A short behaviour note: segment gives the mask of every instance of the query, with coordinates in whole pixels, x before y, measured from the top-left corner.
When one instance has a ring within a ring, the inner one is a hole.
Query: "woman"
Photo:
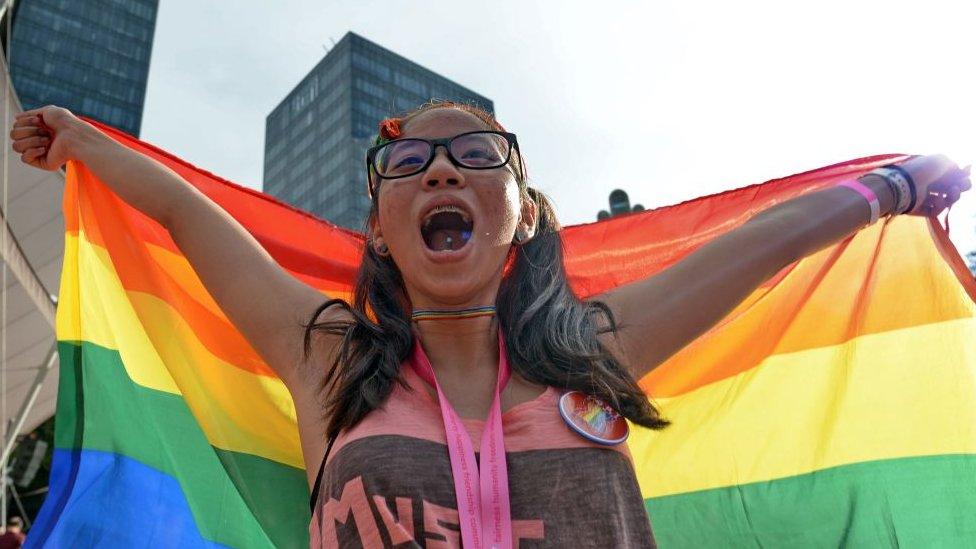
[[[937,215],[969,188],[968,175],[942,156],[918,157],[834,188],[808,194],[770,208],[657,275],[615,289],[588,302],[577,301],[566,283],[557,221],[546,197],[528,186],[518,142],[488,114],[468,106],[439,102],[381,124],[380,136],[366,157],[372,206],[367,223],[367,241],[353,304],[323,298],[321,293],[288,275],[234,219],[168,168],[113,141],[63,108],[50,106],[19,114],[11,132],[14,150],[30,165],[52,171],[71,159],[83,162],[122,199],[164,225],[223,311],[289,388],[296,405],[301,442],[313,495],[312,545],[507,547],[530,541],[545,546],[649,546],[654,541],[626,447],[623,417],[653,429],[667,425],[634,382],[712,326],[769,277],[791,262],[844,238],[885,214]]]

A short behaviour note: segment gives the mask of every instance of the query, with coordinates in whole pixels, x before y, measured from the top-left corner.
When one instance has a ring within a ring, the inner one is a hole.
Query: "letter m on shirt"
[[[326,546],[334,547],[339,546],[339,542],[336,529],[336,523],[346,524],[351,516],[355,523],[360,536],[360,541],[364,547],[382,546],[383,542],[365,493],[362,477],[355,477],[347,482],[344,486],[339,500],[332,498],[324,505],[322,521],[322,536]]]

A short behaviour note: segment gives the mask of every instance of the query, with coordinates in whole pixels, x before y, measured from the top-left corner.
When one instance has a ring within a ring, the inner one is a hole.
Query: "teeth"
[[[462,218],[465,223],[470,223],[471,220],[467,212],[457,206],[451,205],[444,205],[440,206],[437,206],[430,210],[425,216],[424,225],[425,229],[429,225],[434,215],[439,213],[450,212],[458,213]]]

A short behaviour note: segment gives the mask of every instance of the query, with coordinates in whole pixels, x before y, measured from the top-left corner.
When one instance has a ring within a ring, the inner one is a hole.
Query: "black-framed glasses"
[[[450,138],[431,139],[413,138],[398,139],[370,148],[366,155],[367,169],[381,179],[394,179],[415,175],[427,169],[433,161],[438,146],[444,146],[451,162],[458,167],[480,170],[500,168],[509,162],[514,147],[521,166],[521,157],[516,137],[513,133],[494,131],[474,131],[460,134]],[[369,190],[372,195],[378,184],[371,181]]]

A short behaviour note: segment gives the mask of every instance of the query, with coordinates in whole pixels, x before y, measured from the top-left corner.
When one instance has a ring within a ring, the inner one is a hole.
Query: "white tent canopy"
[[[9,132],[16,113],[22,112],[20,102],[12,88],[6,59],[0,56],[0,74],[3,97],[1,118],[3,123],[2,186],[0,193],[0,252],[3,265],[4,296],[0,303],[0,318],[3,332],[0,336],[0,389],[3,399],[0,403],[0,417],[4,440],[2,463],[7,458],[16,435],[29,432],[54,414],[57,391],[57,360],[54,329],[56,296],[58,292],[64,244],[64,223],[61,207],[65,175],[61,171],[47,172],[25,165],[11,148]]]

